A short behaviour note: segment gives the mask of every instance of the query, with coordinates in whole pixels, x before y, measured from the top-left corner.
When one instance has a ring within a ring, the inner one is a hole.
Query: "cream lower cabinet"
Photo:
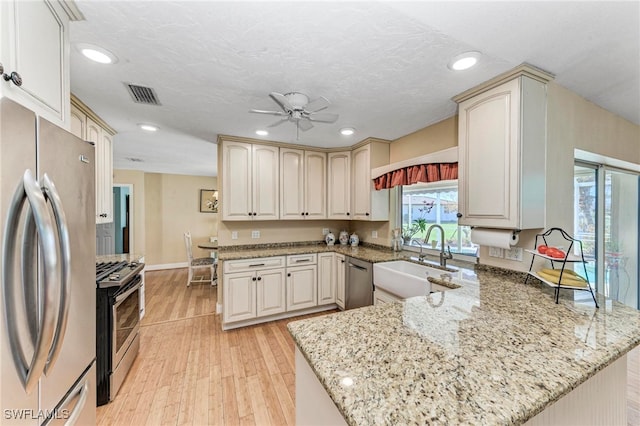
[[[223,220],[279,220],[279,151],[277,147],[224,140],[222,144],[222,190],[220,202],[222,206]]]
[[[459,225],[511,229],[545,228],[545,162],[546,140],[546,84],[538,79],[520,75],[489,89],[466,95],[459,100],[459,192],[458,197]]]
[[[238,322],[281,313],[286,310],[285,291],[285,257],[280,257],[263,258],[223,262],[223,323],[229,323]]]
[[[371,142],[363,146],[354,150],[351,156],[352,171],[351,212],[350,218],[356,220],[381,221],[389,219],[389,190],[387,189],[376,191],[371,178],[371,169],[389,164],[389,144],[385,142]]]
[[[337,279],[336,270],[335,253],[320,253],[318,256],[318,305],[332,304],[336,302],[336,288],[337,284],[336,277]]]
[[[326,208],[327,190],[326,186],[327,174],[327,157],[326,153],[285,148],[280,148],[280,218],[297,220],[304,219],[326,219]]]
[[[327,219],[351,219],[351,151],[343,152],[332,152],[328,154],[327,160],[328,166],[327,189]]]
[[[334,258],[336,275],[336,303],[341,309],[345,309],[346,291],[345,281],[346,279],[346,260],[345,256],[341,254],[335,253]]]
[[[286,286],[287,302],[286,307],[287,311],[297,310],[314,307],[318,305],[318,281],[317,258],[315,254],[307,255],[287,256],[287,269]],[[302,265],[300,266],[289,266],[291,265]]]

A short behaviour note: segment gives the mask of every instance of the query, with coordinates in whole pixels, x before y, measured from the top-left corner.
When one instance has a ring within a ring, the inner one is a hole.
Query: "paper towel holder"
[[[523,230],[519,229],[514,229],[510,231],[512,231],[512,235],[511,239],[516,241],[518,234]],[[483,227],[475,226],[471,226],[470,229],[480,228],[484,228]],[[501,228],[494,228],[497,229],[503,229]]]

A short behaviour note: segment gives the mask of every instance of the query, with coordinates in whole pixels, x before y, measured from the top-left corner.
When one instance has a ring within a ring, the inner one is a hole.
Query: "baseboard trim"
[[[224,316],[223,319],[222,330],[225,331],[237,328],[258,324],[282,319],[295,317],[330,310],[336,309],[338,308],[337,304],[323,305],[305,309],[286,312],[269,316],[261,317],[235,322],[224,322]]]
[[[187,268],[188,266],[187,262],[183,262],[179,263],[162,264],[152,265],[148,265],[150,264],[145,265],[145,270],[148,271],[152,271],[163,270],[172,269]]]

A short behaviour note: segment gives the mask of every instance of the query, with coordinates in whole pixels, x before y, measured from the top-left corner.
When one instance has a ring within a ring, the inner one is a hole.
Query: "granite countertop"
[[[303,243],[305,244],[285,245],[274,244],[273,246],[265,246],[258,248],[235,248],[231,246],[225,247],[217,253],[219,261],[246,259],[263,257],[318,253],[338,253],[373,263],[397,260],[411,260],[411,257],[416,257],[416,252],[408,251],[395,252],[388,248],[380,246],[360,246],[354,247],[337,244],[332,246],[328,246],[324,243]],[[437,266],[439,259],[434,256],[425,256],[432,263],[428,266]],[[467,262],[458,262],[449,260],[448,264],[462,266],[470,264]]]
[[[599,297],[600,309],[596,309],[588,292],[561,291],[560,304],[554,304],[553,291],[534,280],[525,286],[521,274],[502,274],[477,268],[477,272],[461,270],[458,281],[463,287],[440,293],[293,322],[288,327],[297,345],[345,419],[350,425],[390,424],[519,424],[528,420],[640,343],[640,312],[616,302]]]
[[[144,258],[144,254],[136,253],[129,253],[127,254],[114,254],[108,255],[96,256],[96,263],[107,262],[119,262],[123,261],[132,262],[140,262]]]

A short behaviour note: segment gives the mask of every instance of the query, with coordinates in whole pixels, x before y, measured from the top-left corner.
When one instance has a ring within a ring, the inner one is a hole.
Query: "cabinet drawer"
[[[226,261],[223,262],[223,269],[224,273],[242,272],[256,270],[285,267],[285,256],[275,256],[277,257],[258,258],[238,260]]]
[[[317,254],[304,254],[300,255],[291,255],[287,256],[287,260],[286,265],[289,266],[301,266],[309,264],[317,264]]]

